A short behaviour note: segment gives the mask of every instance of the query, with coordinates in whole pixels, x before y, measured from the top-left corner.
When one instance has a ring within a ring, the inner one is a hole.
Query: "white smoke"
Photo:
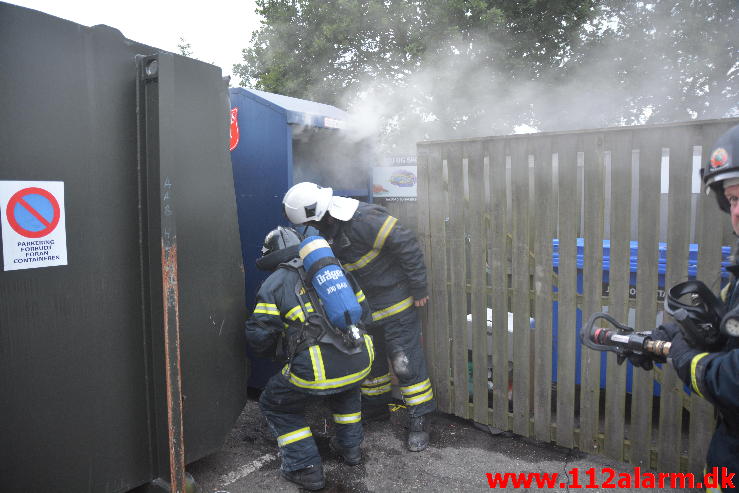
[[[473,42],[453,38],[429,50],[419,69],[409,75],[390,79],[367,78],[344,105],[353,116],[347,129],[352,138],[359,139],[374,135],[379,136],[385,154],[414,154],[417,141],[476,137],[538,131],[557,131],[686,120],[696,118],[707,119],[739,115],[738,102],[728,103],[725,94],[736,94],[738,63],[736,58],[737,30],[732,34],[714,33],[717,43],[701,43],[702,37],[716,19],[702,12],[692,12],[693,16],[664,15],[645,27],[644,38],[612,36],[597,46],[565,54],[560,66],[528,79],[509,73],[501,45],[480,43],[481,36],[472,36]],[[620,32],[628,26],[618,26],[615,20],[603,17],[584,28],[590,31],[609,28]],[[724,76],[721,80],[705,80],[710,70]],[[658,51],[645,50],[645,46],[660,47]],[[642,9],[654,8],[640,3]],[[726,65],[725,73],[718,64]]]

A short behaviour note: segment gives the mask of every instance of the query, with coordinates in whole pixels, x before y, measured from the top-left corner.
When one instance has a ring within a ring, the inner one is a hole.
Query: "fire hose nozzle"
[[[636,332],[625,334],[607,330],[608,329],[598,329],[595,333],[595,340],[602,344],[617,346],[624,349],[635,351],[644,351],[659,357],[667,357],[669,353],[671,342],[652,339],[648,333],[636,333]]]

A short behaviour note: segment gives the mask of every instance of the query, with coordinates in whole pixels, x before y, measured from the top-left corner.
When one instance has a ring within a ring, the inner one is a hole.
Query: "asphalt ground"
[[[326,480],[325,492],[470,492],[491,490],[486,473],[558,473],[555,486],[507,487],[519,491],[659,491],[692,491],[678,488],[632,488],[618,488],[617,482],[621,474],[634,474],[634,466],[548,444],[533,441],[508,433],[494,434],[465,420],[438,412],[430,415],[431,429],[429,448],[419,453],[408,452],[405,447],[407,412],[398,406],[387,421],[365,423],[365,439],[362,446],[364,462],[351,468],[329,450],[328,442],[333,433],[331,413],[318,402],[310,406],[307,414],[309,423],[322,456]],[[188,466],[188,471],[196,481],[200,493],[295,492],[303,490],[278,476],[280,463],[276,442],[261,415],[256,401],[250,399],[221,450]],[[588,487],[593,484],[602,485],[611,475],[616,488]],[[577,469],[579,488],[567,487],[573,483],[572,469]]]

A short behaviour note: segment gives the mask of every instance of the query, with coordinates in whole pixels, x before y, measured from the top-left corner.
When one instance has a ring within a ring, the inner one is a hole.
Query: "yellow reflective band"
[[[361,392],[363,395],[374,396],[383,394],[391,391],[391,384],[389,383],[379,387],[375,387],[369,388],[361,387]]]
[[[367,379],[362,383],[362,387],[369,387],[376,386],[382,384],[391,383],[391,376],[389,373],[379,377]]]
[[[352,384],[361,381],[370,372],[371,364],[367,367],[359,372],[341,377],[330,379],[326,379],[322,381],[309,381],[302,379],[291,373],[288,378],[292,384],[302,388],[319,390],[337,388]],[[287,364],[283,370],[283,375],[288,376],[286,372]]]
[[[355,262],[344,265],[345,269],[351,271],[359,269],[367,265],[378,256],[390,232],[398,220],[392,216],[388,216],[379,231],[375,239],[372,249]]]
[[[708,355],[708,353],[702,353],[695,356],[691,361],[691,385],[695,391],[701,398],[705,398],[701,393],[698,386],[696,375],[696,368],[699,361],[704,357]]]
[[[305,317],[303,313],[302,306],[298,305],[289,310],[285,315],[285,319],[305,321]],[[314,312],[313,308],[310,302],[304,304],[309,313]]]
[[[285,318],[293,320],[295,320],[300,317],[301,314],[302,316],[302,310],[301,306],[298,305],[289,310],[285,315]],[[296,312],[300,312],[300,315],[296,316]]]
[[[289,444],[312,436],[311,431],[309,427],[305,427],[283,435],[282,435],[277,438],[278,446],[283,447]]]
[[[401,387],[401,392],[406,395],[410,395],[424,391],[431,387],[430,379],[427,379],[419,383],[409,386]]]
[[[319,345],[314,345],[309,347],[309,351],[311,359],[314,377],[314,381],[325,381],[325,370],[321,352]]]
[[[360,303],[366,300],[366,297],[362,290],[361,290],[356,293],[355,294],[357,301],[358,302]]]
[[[357,423],[361,421],[361,411],[356,413],[344,414],[333,414],[334,421],[338,424],[346,424]]]
[[[271,315],[275,315],[279,316],[281,314],[277,308],[276,304],[266,303],[258,303],[254,309],[253,313],[258,313]]]
[[[430,400],[433,398],[433,391],[434,390],[430,389],[424,393],[411,398],[404,397],[404,402],[408,405],[415,406],[421,404]]]
[[[730,283],[729,283],[721,289],[720,294],[720,298],[723,302],[727,302],[729,295],[730,289],[732,284]]]
[[[358,372],[341,377],[327,379],[319,346],[311,346],[309,352],[310,353],[315,381],[304,380],[288,371],[288,365],[285,365],[282,370],[282,374],[294,385],[302,388],[320,390],[338,388],[359,382],[365,379],[370,372],[374,357],[374,353],[371,336],[365,334],[364,336],[369,355],[369,361],[367,367]],[[316,374],[317,368],[320,375],[320,380]]]
[[[375,358],[375,354],[373,342],[372,337],[368,334],[364,334],[365,345],[366,345],[368,351],[369,357],[370,366],[371,366]]]
[[[373,248],[379,251],[383,247],[386,240],[390,232],[396,223],[398,219],[392,216],[388,216],[384,222],[378,233],[374,243]]]
[[[330,248],[327,242],[324,238],[319,237],[313,240],[302,247],[299,251],[299,255],[303,260],[311,253],[316,250],[320,248]]]
[[[389,307],[377,311],[372,313],[372,317],[373,321],[378,321],[396,314],[401,312],[413,306],[413,297],[409,297]]]

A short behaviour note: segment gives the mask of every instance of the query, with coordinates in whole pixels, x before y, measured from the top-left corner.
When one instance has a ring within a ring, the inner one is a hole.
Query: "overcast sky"
[[[259,27],[259,18],[254,12],[254,0],[209,0],[193,2],[162,0],[4,0],[9,3],[26,7],[88,26],[103,24],[117,28],[126,38],[168,51],[179,53],[177,46],[181,37],[191,45],[192,57],[221,67],[224,76],[230,75],[233,64],[241,62],[241,50],[248,47],[252,31]],[[238,85],[238,80],[234,80],[231,85]]]

